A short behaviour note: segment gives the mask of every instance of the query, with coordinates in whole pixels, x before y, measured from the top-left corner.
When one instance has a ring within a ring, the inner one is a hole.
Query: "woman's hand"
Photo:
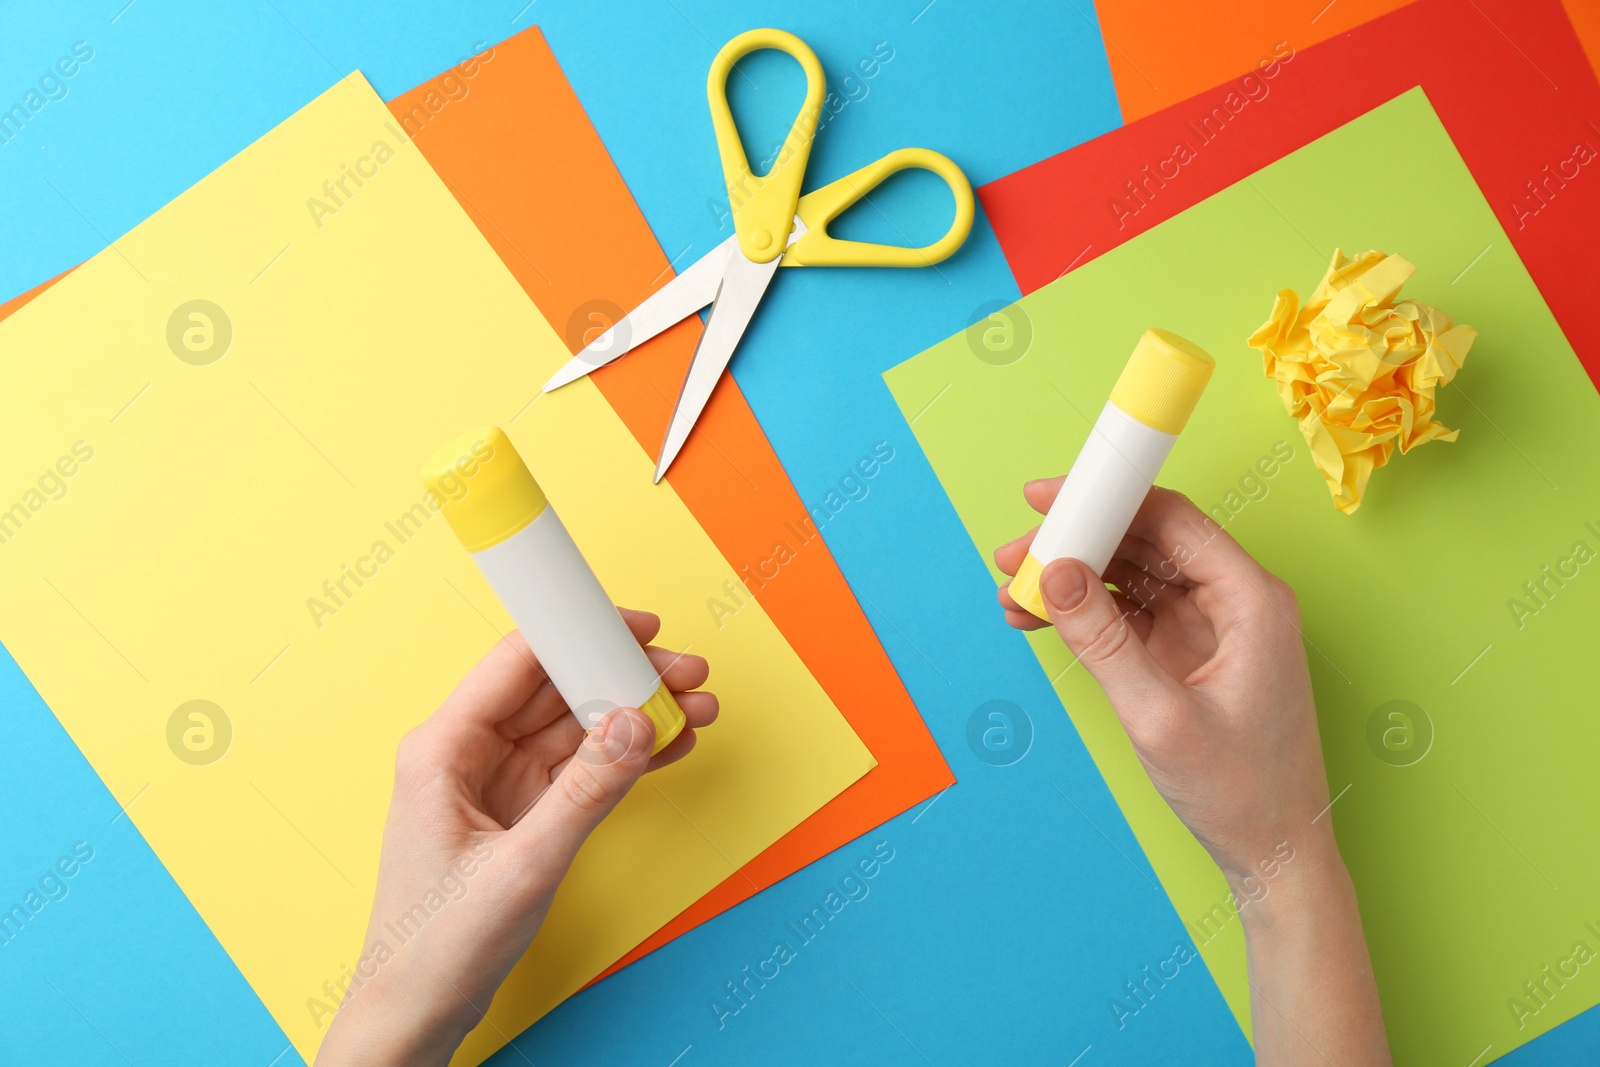
[[[1234,892],[1249,946],[1256,1051],[1260,1063],[1389,1063],[1383,1024],[1354,894],[1333,835],[1331,807],[1297,603],[1291,588],[1254,561],[1234,539],[1180,493],[1153,488],[1103,575],[1116,592],[1076,559],[1055,561],[1042,574],[1041,592],[1056,631],[1102,687],[1157,790],[1218,864]],[[1024,494],[1036,511],[1047,512],[1064,478],[1029,482]],[[997,565],[1015,574],[1036,530],[996,550]],[[1026,630],[1049,625],[1020,609],[1004,587],[997,594],[1010,624]]]
[[[374,907],[355,976],[316,1058],[319,1067],[353,1064],[445,1064],[466,1033],[478,1023],[501,983],[532,942],[580,846],[643,773],[682,758],[695,746],[695,730],[715,721],[719,704],[710,692],[690,692],[708,679],[706,660],[650,646],[646,651],[688,719],[686,730],[653,759],[654,730],[649,718],[632,709],[619,709],[586,735],[518,633],[513,633],[494,646],[431,718],[402,738],[397,754],[395,788],[385,828]],[[622,611],[636,638],[644,645],[659,632],[659,619],[647,613]]]
[[[1331,847],[1330,819],[1323,814],[1329,797],[1297,604],[1292,589],[1255,562],[1229,534],[1180,494],[1157,487],[1151,491],[1103,576],[1119,590],[1113,593],[1081,563],[1068,559],[1049,566],[1040,590],[1062,639],[1101,684],[1157,789],[1238,889],[1285,840],[1300,855]],[[1062,483],[1060,478],[1029,483],[1024,494],[1037,511],[1047,511]],[[1014,574],[1033,538],[1032,532],[996,550],[1000,569]],[[1009,623],[1027,630],[1049,625],[1018,607],[1002,587],[999,597]]]

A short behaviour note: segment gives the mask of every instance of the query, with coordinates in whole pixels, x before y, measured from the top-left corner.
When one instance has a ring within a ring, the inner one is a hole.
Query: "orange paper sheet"
[[[1600,4],[1593,0],[1563,0],[1563,5],[1573,25],[1591,65],[1600,73]]]
[[[730,908],[955,782],[952,774],[733,378],[725,374],[667,479],[739,574],[749,567],[753,592],[876,759],[876,768],[624,958],[608,974]],[[574,352],[675,273],[536,26],[494,47],[470,79],[461,67],[394,100],[389,106],[542,312]],[[703,326],[693,316],[594,376],[596,384],[648,453],[655,456]],[[736,594],[709,589],[707,611],[737,610]],[[791,559],[774,567],[775,545],[787,544]]]
[[[954,778],[733,378],[725,374],[667,479],[738,573],[750,568],[750,589],[876,759],[877,767],[613,966],[608,975],[953,784]],[[545,316],[574,352],[587,344],[584,334],[640,302],[674,273],[540,32],[535,26],[390,102],[389,107]],[[702,327],[693,316],[593,377],[603,394],[651,456],[656,454]],[[707,611],[737,610],[744,591],[707,590]],[[0,306],[1,320],[50,286],[55,279]],[[773,562],[778,544],[788,546],[781,567]]]
[[[1124,121],[1129,122],[1188,99],[1220,83],[1247,75],[1262,64],[1346,32],[1406,4],[1410,0],[1308,0],[1287,4],[1280,0],[1215,0],[1206,4],[1178,5],[1162,0],[1102,0],[1095,4]],[[1593,4],[1595,0],[1568,0],[1569,5]],[[1403,54],[1403,41],[1396,44]]]
[[[725,374],[667,479],[737,571],[745,575],[756,597],[879,762],[876,768],[620,961],[613,971],[735,905],[955,782],[947,765],[733,378]],[[574,352],[673,276],[672,268],[536,26],[494,47],[466,78],[467,64],[392,101],[392,110],[539,308]],[[692,317],[593,376],[601,391],[650,455],[656,455],[703,325]],[[708,611],[736,610],[744,591],[707,590]],[[775,565],[778,544],[788,546],[788,561]]]

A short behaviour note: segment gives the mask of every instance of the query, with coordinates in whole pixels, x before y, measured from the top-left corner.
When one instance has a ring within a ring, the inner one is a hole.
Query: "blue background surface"
[[[594,1062],[705,1063],[1246,1063],[1251,1054],[1203,965],[1190,964],[1120,1031],[1107,1004],[1141,971],[1190,941],[1024,642],[1000,623],[990,579],[880,378],[882,371],[966,326],[981,305],[1019,295],[981,214],[965,249],[933,271],[782,271],[734,362],[734,371],[804,501],[815,504],[880,441],[896,456],[823,533],[960,781],[953,788],[569,1001],[491,1061],[497,1064]],[[72,7],[6,5],[0,45],[0,107],[9,106],[79,40],[95,55],[0,153],[0,300],[86,259],[356,67],[387,99],[530,24],[539,23],[666,251],[681,267],[731,233],[704,95],[705,71],[718,45],[752,25],[782,25],[812,44],[846,106],[816,138],[809,189],[897,147],[922,144],[950,154],[978,185],[1094,136],[1121,122],[1090,2],[973,3],[968,0],[719,4],[674,0],[436,5],[365,0],[329,7],[299,0],[212,4],[114,0]],[[89,841],[96,856],[13,942],[0,947],[0,995],[13,1010],[0,1033],[0,1062],[292,1064],[300,1058],[14,663],[0,656],[0,704],[5,720],[0,898],[20,897],[74,841]],[[807,912],[880,842],[895,850],[864,898],[849,905],[735,1015],[719,1019],[711,1006]],[[919,244],[943,231],[949,195],[925,174],[894,179],[835,230],[846,237]],[[729,90],[755,159],[777,144],[801,95],[798,70],[764,54],[742,64]],[[992,700],[1011,701],[1031,725],[1031,747],[1010,767],[981,761],[966,740],[970,716]],[[1591,1012],[1506,1061],[1526,1065],[1594,1059],[1600,1012]],[[880,62],[870,80],[855,65],[876,53]]]

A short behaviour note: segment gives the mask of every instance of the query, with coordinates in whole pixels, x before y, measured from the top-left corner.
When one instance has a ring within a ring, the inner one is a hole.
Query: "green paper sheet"
[[[1339,840],[1356,884],[1397,1062],[1457,1066],[1498,1057],[1600,1001],[1600,858],[1590,833],[1600,809],[1599,737],[1593,685],[1600,607],[1600,400],[1420,88],[1410,91],[1029,296],[1016,305],[1032,322],[1032,349],[1008,366],[983,360],[960,334],[884,375],[982,557],[1039,521],[1020,495],[1023,481],[1067,470],[1142,330],[1155,324],[1189,337],[1217,357],[1216,375],[1159,481],[1190,496],[1299,593]],[[1435,305],[1482,332],[1458,378],[1438,395],[1441,420],[1462,430],[1458,443],[1430,443],[1378,470],[1358,514],[1338,514],[1298,432],[1245,338],[1269,315],[1278,288],[1312,289],[1337,249],[1399,251],[1420,267],[1403,294]],[[1222,876],[1150,785],[1098,686],[1049,629],[1027,638],[1243,1028],[1249,1030],[1243,937]],[[973,604],[1003,626],[997,606]]]

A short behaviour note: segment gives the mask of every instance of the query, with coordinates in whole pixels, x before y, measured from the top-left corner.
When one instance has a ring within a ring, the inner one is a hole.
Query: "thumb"
[[[1103,688],[1114,707],[1124,714],[1149,706],[1151,700],[1170,698],[1171,679],[1153,657],[1098,576],[1076,559],[1063,559],[1050,563],[1041,576],[1040,589],[1049,617],[1063,641]]]
[[[584,841],[619,803],[647,768],[654,742],[654,726],[646,716],[631,708],[619,708],[586,735],[572,758],[528,814],[514,829],[537,839],[541,860],[561,861],[561,870],[571,863]]]

